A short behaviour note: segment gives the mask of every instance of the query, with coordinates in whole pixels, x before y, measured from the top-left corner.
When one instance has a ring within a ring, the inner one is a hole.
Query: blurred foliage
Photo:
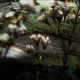
[[[26,14],[27,17],[28,15],[28,19],[25,19],[27,20],[23,22],[25,25],[27,29],[27,33],[36,33],[49,34],[54,37],[51,39],[56,42],[53,43],[57,42],[56,43],[60,48],[60,41],[59,37],[57,37],[58,35],[58,26],[59,22],[57,20],[55,23],[55,20],[54,22],[52,18],[48,16],[46,17],[49,24],[45,24],[47,23],[37,21],[36,18],[37,16],[41,15],[41,13],[39,14]],[[50,57],[45,58],[47,59],[43,59],[43,61],[45,64],[56,65],[61,66],[62,64],[62,59],[61,55],[62,57],[61,53],[60,56],[59,54],[57,58],[57,55]],[[80,58],[79,60],[80,57],[80,56],[79,56],[70,55],[69,58],[69,64],[76,64],[80,66],[80,63],[79,65],[80,62]],[[62,34],[64,29],[72,31],[73,27],[73,24],[70,22],[69,24],[65,22],[62,22],[61,24],[62,26],[60,28]],[[8,25],[8,21],[5,19],[4,19],[1,32],[6,32],[7,34],[8,30],[7,25]],[[80,32],[80,22],[77,26],[76,24],[76,31]],[[5,7],[6,4],[3,5],[2,3],[0,6],[0,8]],[[76,53],[74,54],[79,54],[80,55],[80,53]],[[55,36],[56,34],[57,36]]]

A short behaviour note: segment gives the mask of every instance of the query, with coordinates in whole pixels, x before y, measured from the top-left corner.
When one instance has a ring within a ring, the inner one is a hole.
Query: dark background
[[[9,2],[14,1],[16,0],[0,0],[0,2]]]
[[[21,62],[17,62],[14,60],[7,60],[9,61],[3,60],[5,61],[1,60],[0,63],[0,80],[37,80],[37,70],[38,72],[38,80],[63,80],[62,75],[63,70],[61,67],[57,67],[55,66],[56,67],[53,66],[51,67],[38,64],[26,63]]]

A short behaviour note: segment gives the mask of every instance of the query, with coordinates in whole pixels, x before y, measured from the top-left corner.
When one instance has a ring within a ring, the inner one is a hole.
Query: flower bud
[[[32,39],[36,39],[36,34],[33,34],[29,37]]]
[[[47,36],[46,38],[46,42],[48,42],[50,38]]]
[[[34,52],[35,48],[33,45],[32,46],[31,44],[31,48]]]
[[[26,49],[30,49],[30,45],[28,44],[26,47]]]
[[[49,43],[47,42],[50,41],[50,38],[47,36],[48,37],[42,36],[42,42],[45,44]]]
[[[41,34],[37,34],[37,40],[38,40],[43,36]]]
[[[58,14],[64,15],[62,14],[64,13],[60,10],[58,10]]]
[[[28,44],[26,47],[26,51],[30,53],[34,51],[35,51],[35,47],[32,45]]]
[[[42,42],[46,43],[44,42],[46,42],[45,36],[42,36],[41,40],[42,38]]]

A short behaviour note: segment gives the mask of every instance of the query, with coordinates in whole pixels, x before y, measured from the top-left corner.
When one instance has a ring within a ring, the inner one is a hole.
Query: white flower
[[[42,36],[41,34],[33,34],[29,37],[32,39],[36,40],[40,40]]]
[[[34,5],[34,4],[33,0],[21,0],[18,2],[22,5],[30,5],[30,6]]]
[[[35,39],[36,41],[36,34],[32,34],[30,37],[31,39]]]
[[[41,39],[44,44],[46,44],[51,43],[50,39],[47,35],[47,37],[43,36],[42,37]]]
[[[8,34],[4,33],[2,34],[0,34],[0,41],[5,42],[9,40],[10,36]]]
[[[42,36],[41,40],[44,42],[46,41],[45,38],[45,36]]]
[[[46,40],[47,41],[49,41],[49,37],[47,35]]]
[[[14,16],[15,12],[14,11],[10,11],[7,13],[5,13],[5,16],[6,18]]]
[[[29,47],[33,50],[35,50],[35,47],[32,45]]]
[[[28,44],[26,47],[26,49],[30,49],[30,45]]]
[[[58,10],[58,14],[64,15],[62,14],[64,13],[60,10]]]
[[[32,45],[28,44],[27,46],[26,44],[26,51],[31,52],[35,51],[35,47]]]
[[[37,40],[38,40],[43,36],[41,34],[37,34]]]
[[[46,43],[49,43],[47,44],[51,43],[51,41],[49,37],[47,35],[46,39]]]
[[[8,24],[8,28],[10,32],[13,32],[19,27],[15,24],[10,24],[12,23]]]

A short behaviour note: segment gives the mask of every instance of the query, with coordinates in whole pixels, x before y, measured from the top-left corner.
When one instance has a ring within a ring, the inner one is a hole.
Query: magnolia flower
[[[14,33],[15,31],[18,27],[16,24],[10,24],[12,23],[8,24],[8,28],[11,33]]]
[[[41,34],[37,34],[37,39],[39,39],[43,36]]]
[[[30,37],[31,39],[35,39],[36,41],[36,34],[32,34]]]
[[[51,42],[50,38],[48,36],[46,37],[47,36],[42,36],[41,41],[43,46],[43,50],[47,49],[46,48]]]
[[[10,11],[6,13],[5,12],[5,16],[6,18],[14,16],[15,12],[14,11]]]
[[[26,51],[30,53],[34,51],[35,51],[35,47],[32,45],[28,44],[27,46],[26,44]]]
[[[40,34],[36,34],[38,35],[34,34],[29,37],[34,40],[35,43],[38,48],[38,50],[39,50],[43,52],[43,51],[46,47],[47,45],[51,43],[51,41],[49,37],[47,35],[47,37]]]
[[[36,40],[40,40],[42,36],[41,34],[33,34],[29,37],[32,39]]]
[[[34,40],[35,40],[37,46],[39,43],[40,40],[43,44],[46,44],[44,45],[51,43],[50,38],[48,36],[46,37],[40,34],[33,34],[29,37]]]
[[[64,15],[63,14],[62,10],[58,10],[58,14]]]
[[[48,37],[42,36],[41,41],[42,39],[43,44],[47,44],[51,43],[50,38],[47,36]]]
[[[2,33],[4,34],[0,34],[0,41],[4,42],[8,41],[10,37],[7,33]]]

